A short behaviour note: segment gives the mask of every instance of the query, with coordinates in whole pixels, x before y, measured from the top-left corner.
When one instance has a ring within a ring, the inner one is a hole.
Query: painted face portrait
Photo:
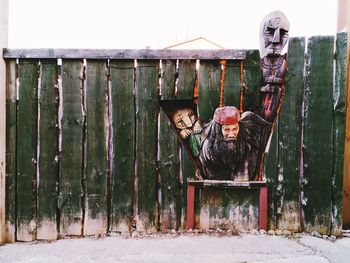
[[[178,129],[186,129],[191,128],[194,124],[196,122],[197,118],[193,110],[188,108],[184,108],[186,109],[181,109],[175,112],[175,113],[173,116],[173,122]]]
[[[284,48],[289,38],[289,22],[286,16],[280,11],[274,11],[266,16],[263,20],[260,26],[260,57],[267,56],[277,56],[281,55]]]
[[[238,135],[239,129],[239,124],[237,123],[233,124],[226,124],[222,125],[222,129],[223,139],[226,141],[232,141],[236,140]]]

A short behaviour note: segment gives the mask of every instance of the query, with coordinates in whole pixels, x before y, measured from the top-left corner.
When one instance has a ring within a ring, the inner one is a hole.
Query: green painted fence
[[[7,63],[7,134],[6,219],[8,240],[28,241],[38,239],[55,239],[68,235],[101,235],[111,232],[129,233],[134,230],[146,233],[186,228],[186,179],[195,176],[195,169],[184,147],[178,140],[161,105],[164,100],[196,100],[199,114],[205,121],[210,120],[214,109],[222,102],[226,105],[234,105],[246,111],[256,109],[260,82],[259,55],[258,50],[236,51],[155,51],[105,50],[86,53],[60,50],[4,50]],[[264,161],[264,173],[269,189],[269,229],[288,229],[292,231],[316,230],[326,234],[339,234],[342,227],[342,192],[345,109],[346,33],[340,33],[335,37],[291,38],[289,43],[286,91],[280,114],[275,126],[268,153]],[[196,219],[199,226],[216,227],[257,228],[257,195],[248,191],[218,193],[214,191],[203,192]],[[198,98],[193,95],[198,82]]]

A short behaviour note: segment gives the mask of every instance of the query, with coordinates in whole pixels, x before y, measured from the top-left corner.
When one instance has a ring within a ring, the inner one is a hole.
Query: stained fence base
[[[267,204],[268,192],[267,185],[266,181],[241,181],[219,180],[198,180],[190,179],[186,182],[188,183],[187,190],[187,220],[186,229],[193,229],[195,226],[195,213],[194,209],[195,205],[195,189],[214,188],[238,189],[255,190],[259,190],[259,219],[258,217],[259,224],[259,229],[267,230]]]

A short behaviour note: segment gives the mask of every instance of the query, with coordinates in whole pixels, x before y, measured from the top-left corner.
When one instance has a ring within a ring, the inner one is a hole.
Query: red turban
[[[232,106],[226,106],[222,107],[216,108],[213,119],[214,119],[214,121],[221,125],[225,124],[226,125],[235,124],[239,122],[240,118],[240,113],[238,109],[236,107]]]

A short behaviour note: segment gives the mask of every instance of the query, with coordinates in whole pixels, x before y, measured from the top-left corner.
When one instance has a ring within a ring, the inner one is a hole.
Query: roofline
[[[224,47],[212,41],[211,41],[204,37],[199,37],[189,40],[173,45],[163,48],[164,49],[168,49],[179,46],[185,44],[193,42],[197,40],[203,39],[204,40],[220,48],[221,49],[225,49]]]

